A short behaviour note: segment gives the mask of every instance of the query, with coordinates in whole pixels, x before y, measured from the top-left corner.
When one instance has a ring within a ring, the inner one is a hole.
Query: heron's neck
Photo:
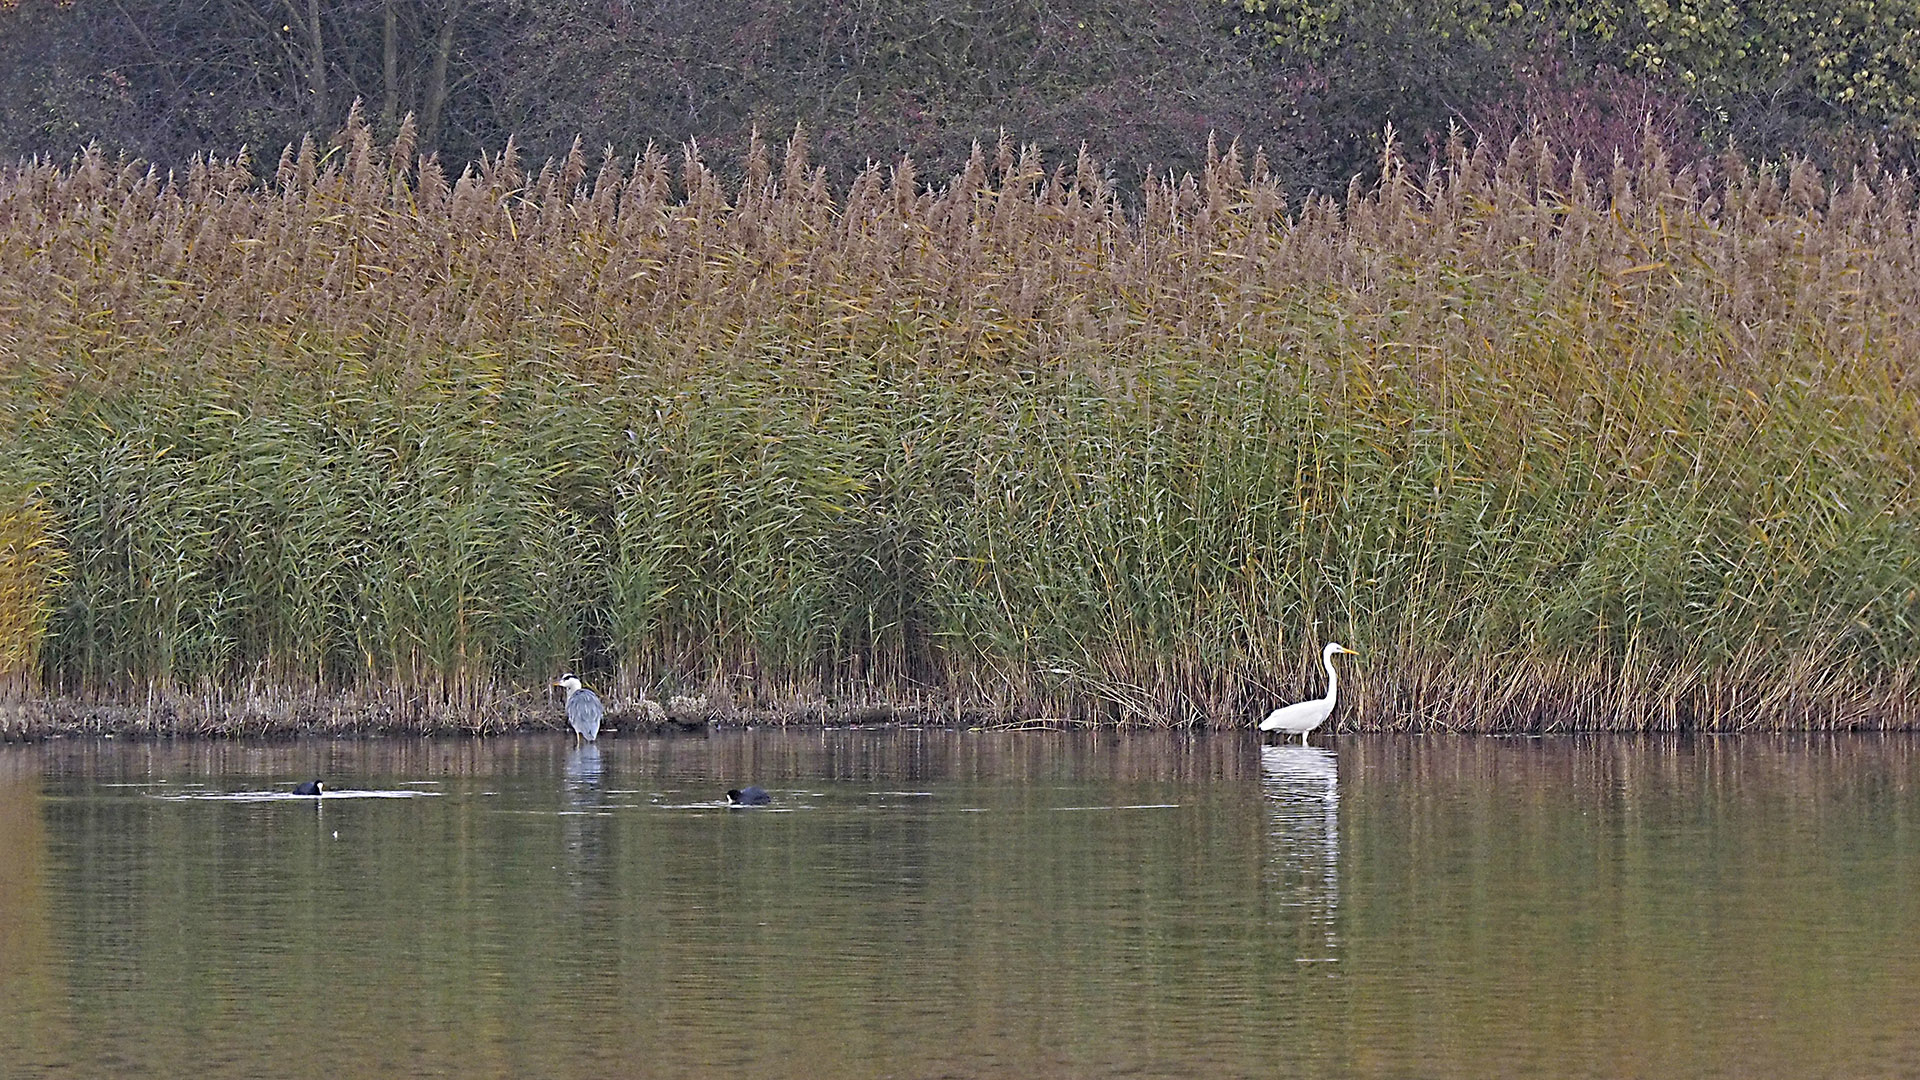
[[[1338,680],[1337,671],[1332,661],[1332,653],[1323,653],[1323,665],[1328,677],[1328,688],[1325,700],[1331,702],[1337,699]]]

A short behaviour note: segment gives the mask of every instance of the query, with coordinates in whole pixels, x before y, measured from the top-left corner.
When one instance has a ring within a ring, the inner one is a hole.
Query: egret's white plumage
[[[565,705],[570,725],[578,736],[590,742],[596,740],[604,713],[604,708],[598,696],[592,691],[584,688],[578,677],[571,673],[566,673],[549,685],[566,688],[567,693]]]
[[[1322,659],[1328,678],[1328,688],[1325,697],[1304,701],[1278,708],[1268,715],[1258,726],[1261,731],[1280,731],[1286,734],[1300,734],[1302,744],[1306,743],[1308,733],[1319,726],[1330,716],[1336,705],[1338,688],[1338,676],[1332,661],[1334,655],[1342,653],[1353,655],[1359,654],[1337,643],[1329,643],[1323,648]]]

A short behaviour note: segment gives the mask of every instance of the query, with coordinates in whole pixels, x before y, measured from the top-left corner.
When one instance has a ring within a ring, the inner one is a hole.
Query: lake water
[[[874,730],[609,739],[581,751],[560,738],[174,743],[71,741],[0,747],[0,1077],[372,1076],[547,1077],[1846,1077],[1920,1075],[1920,741],[1902,737],[1746,737],[1687,740],[1338,737],[1321,748],[1263,747],[1251,737]],[[722,792],[752,781],[775,793],[770,809],[724,809]],[[313,776],[339,791],[316,800],[284,794]]]

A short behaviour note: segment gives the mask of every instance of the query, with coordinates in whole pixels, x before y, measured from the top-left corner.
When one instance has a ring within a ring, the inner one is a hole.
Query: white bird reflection
[[[562,787],[567,806],[560,812],[568,886],[576,909],[583,910],[607,889],[608,861],[604,858],[608,841],[606,796],[602,784],[603,765],[600,747],[594,742],[578,742],[568,751],[563,764]]]
[[[1270,894],[1283,910],[1290,909],[1302,932],[1303,962],[1336,960],[1336,920],[1339,898],[1339,785],[1336,755],[1328,749],[1294,744],[1262,747],[1262,788],[1268,812],[1269,856],[1266,875]],[[1308,944],[1317,938],[1318,948]]]
[[[564,765],[564,784],[570,803],[577,808],[601,805],[605,801],[601,788],[602,764],[601,751],[596,743],[584,741],[568,752]]]

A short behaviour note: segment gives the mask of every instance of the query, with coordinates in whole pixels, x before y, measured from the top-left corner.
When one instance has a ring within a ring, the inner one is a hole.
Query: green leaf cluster
[[[1485,45],[1512,37],[1540,42],[1568,55],[1589,55],[1620,69],[1669,79],[1695,93],[1702,104],[1713,108],[1734,95],[1767,95],[1786,89],[1805,92],[1831,108],[1910,137],[1920,133],[1920,5],[1898,0],[1566,0],[1524,5],[1515,0],[1422,0],[1412,5],[1384,0],[1226,0],[1238,12],[1240,31],[1255,33],[1280,50],[1311,61],[1325,61],[1347,50],[1364,47],[1391,27],[1412,28],[1438,49],[1457,42]]]

